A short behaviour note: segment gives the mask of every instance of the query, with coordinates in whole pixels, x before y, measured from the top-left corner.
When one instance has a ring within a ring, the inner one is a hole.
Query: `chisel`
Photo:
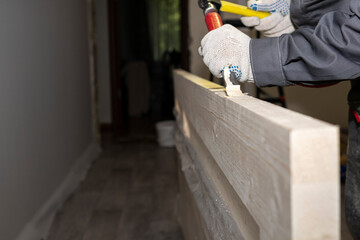
[[[200,7],[203,11],[205,16],[205,20],[208,30],[211,31],[220,27],[223,25],[221,18],[219,14],[219,10],[227,12],[241,15],[246,16],[255,16],[261,18],[263,18],[270,15],[270,13],[264,12],[260,12],[252,10],[247,7],[240,5],[224,1],[216,0],[199,0],[198,3]],[[239,82],[235,81],[235,85],[232,80],[231,82],[231,77],[230,66],[226,66],[223,71],[223,74],[225,82],[226,92],[228,96],[238,96],[242,94],[240,87]]]

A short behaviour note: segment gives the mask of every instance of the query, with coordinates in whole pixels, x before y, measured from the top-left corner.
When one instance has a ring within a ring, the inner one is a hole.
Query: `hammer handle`
[[[205,17],[205,20],[208,30],[211,31],[220,27],[223,25],[221,18],[221,16],[216,12],[209,12],[211,13],[207,13]]]

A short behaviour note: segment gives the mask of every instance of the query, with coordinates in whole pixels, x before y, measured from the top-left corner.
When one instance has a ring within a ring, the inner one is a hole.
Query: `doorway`
[[[173,119],[172,112],[174,101],[172,78],[172,69],[177,68],[189,69],[188,38],[187,1],[179,0],[153,0],[125,1],[107,0],[108,17],[110,73],[111,131],[115,137],[128,136],[132,123],[141,119],[152,125],[157,121]]]

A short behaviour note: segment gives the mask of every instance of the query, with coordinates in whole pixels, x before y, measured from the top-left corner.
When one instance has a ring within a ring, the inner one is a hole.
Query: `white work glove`
[[[271,12],[273,13],[269,16],[261,19],[257,17],[241,17],[241,20],[245,26],[250,27],[255,27],[256,30],[262,32],[265,37],[277,37],[283,34],[290,33],[294,31],[294,27],[291,21],[289,13],[290,11],[290,0],[248,0],[248,7],[254,10]]]
[[[228,66],[230,67],[230,72],[234,73],[237,80],[241,82],[254,82],[250,62],[250,55],[249,51],[250,37],[240,31],[231,25],[227,24],[219,28],[209,32],[201,41],[201,46],[199,49],[199,53],[203,58],[204,63],[206,64],[213,75],[219,78],[223,77],[223,69]]]

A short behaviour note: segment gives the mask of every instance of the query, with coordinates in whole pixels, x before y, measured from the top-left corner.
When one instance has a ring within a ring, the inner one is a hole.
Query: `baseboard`
[[[19,235],[18,234],[17,240],[38,240],[45,239],[49,231],[52,222],[58,209],[62,206],[63,203],[78,186],[85,177],[88,169],[93,160],[100,154],[101,150],[99,144],[94,141],[88,147],[84,152],[80,158],[75,162],[70,171],[60,185],[52,195],[29,222],[25,226]]]

